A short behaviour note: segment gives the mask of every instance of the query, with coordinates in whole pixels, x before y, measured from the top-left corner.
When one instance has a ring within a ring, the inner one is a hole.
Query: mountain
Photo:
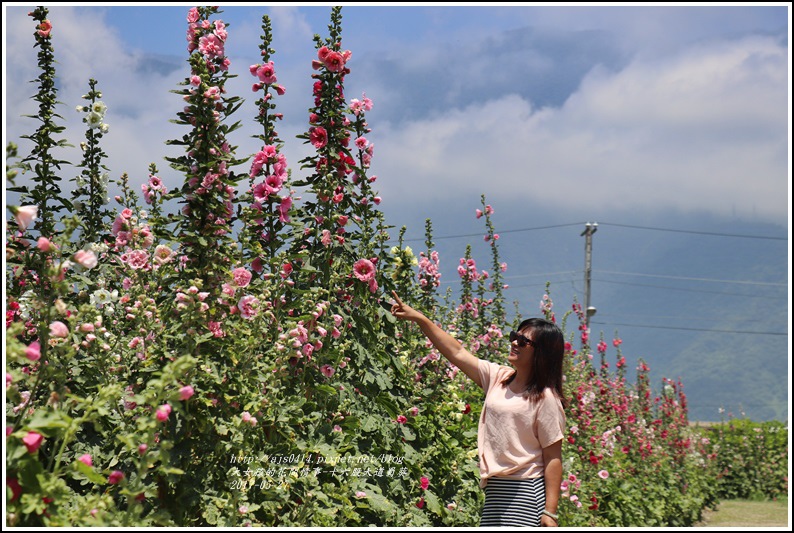
[[[603,336],[609,346],[607,358],[613,370],[617,352],[610,341],[616,336],[622,339],[621,351],[628,361],[628,379],[634,382],[637,363],[641,358],[649,365],[652,386],[658,392],[664,378],[680,380],[688,401],[690,421],[713,421],[729,415],[757,420],[788,420],[789,362],[788,264],[790,247],[785,226],[702,214],[663,213],[628,216],[624,214],[586,220],[600,223],[593,237],[591,288],[591,304],[598,309],[590,324],[594,344]],[[509,303],[517,300],[522,317],[540,316],[539,305],[547,280],[559,319],[575,300],[584,304],[584,218],[580,220],[514,200],[492,202],[501,259],[509,265],[504,277],[510,288],[504,293]],[[481,207],[478,198],[437,204],[416,203],[386,215],[387,222],[396,226],[391,235],[396,236],[403,219],[407,227],[406,242],[417,252],[424,250],[424,219],[432,219],[435,242],[441,258],[442,292],[449,287],[459,294],[460,283],[455,269],[469,242],[479,270],[492,270],[490,250],[482,237],[486,232],[482,220],[475,220],[474,210]]]

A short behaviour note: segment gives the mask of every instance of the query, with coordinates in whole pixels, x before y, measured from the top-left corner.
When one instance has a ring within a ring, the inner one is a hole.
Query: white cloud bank
[[[502,94],[466,108],[445,108],[449,95],[440,95],[432,117],[420,121],[371,123],[376,150],[372,170],[382,178],[375,184],[390,207],[428,199],[485,193],[492,200],[525,197],[529,202],[564,211],[598,213],[677,210],[744,215],[776,223],[786,223],[790,195],[788,174],[789,52],[786,45],[769,36],[708,43],[677,50],[676,55],[637,59],[619,72],[595,67],[561,107],[537,109],[523,97]],[[136,184],[143,182],[148,164],[154,160],[164,172],[163,155],[178,155],[178,148],[163,145],[166,139],[182,137],[183,129],[168,122],[181,107],[179,97],[170,92],[184,76],[186,67],[169,75],[141,68],[149,59],[127,49],[121,38],[107,27],[101,11],[53,8],[52,15],[62,109],[70,142],[78,144],[84,128],[73,110],[87,90],[88,77],[97,78],[109,109],[110,133],[103,141],[113,179],[127,170]],[[36,128],[36,123],[19,115],[35,113],[31,80],[37,75],[31,18],[22,16],[6,27],[4,94],[5,138],[12,141]],[[296,165],[306,148],[293,136],[305,127],[305,116],[287,115],[281,133],[294,174],[302,173]],[[278,65],[291,95],[310,95],[310,81],[302,72],[306,66]],[[244,116],[252,111],[246,106],[235,118],[251,124],[234,140],[243,156],[254,150],[255,124]],[[240,96],[251,99],[247,59],[232,57]],[[274,22],[288,24],[304,37],[309,29],[295,11],[282,10]],[[365,80],[371,87],[392,86],[393,80]],[[259,39],[254,27],[243,30],[246,40]],[[65,158],[80,161],[77,149]]]

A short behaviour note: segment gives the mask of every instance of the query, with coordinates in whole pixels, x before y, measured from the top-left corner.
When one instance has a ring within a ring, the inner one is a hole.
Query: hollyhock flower
[[[42,443],[44,439],[42,435],[37,432],[33,431],[29,431],[25,437],[22,440],[27,449],[30,454],[34,453],[38,450]]]
[[[164,404],[157,408],[156,415],[157,420],[161,422],[165,422],[168,418],[172,410],[171,406],[168,404]]]
[[[282,197],[279,207],[279,221],[282,223],[288,223],[289,219],[288,212],[292,205],[292,198],[288,196],[283,198]]]
[[[126,264],[131,268],[136,269],[141,269],[145,267],[148,263],[149,254],[144,250],[131,250],[127,255]]]
[[[193,7],[188,11],[187,18],[187,22],[190,23],[196,23],[200,19],[200,15],[197,7]]]
[[[76,459],[79,461],[90,467],[92,466],[92,458],[90,454],[85,454]]]
[[[49,36],[52,29],[52,23],[47,19],[43,20],[38,26],[38,30],[37,31],[38,35],[45,38]]]
[[[11,491],[12,495],[11,502],[18,500],[22,493],[22,488],[19,483],[17,478],[8,478],[6,482]]]
[[[68,328],[63,322],[59,321],[54,321],[49,325],[50,333],[51,337],[59,338],[63,338],[67,337],[69,333]]]
[[[234,269],[232,273],[234,281],[237,286],[241,288],[245,287],[251,282],[252,274],[248,270],[242,267]]]
[[[421,497],[418,502],[417,500],[416,506],[420,509],[424,507],[425,502],[423,497]]]
[[[189,399],[193,396],[195,391],[193,387],[189,385],[187,385],[180,388],[180,400],[184,401]]]
[[[317,149],[320,149],[327,145],[328,139],[327,131],[323,127],[317,126],[319,127],[312,127],[309,131],[311,144]]]
[[[10,209],[15,218],[15,219],[20,231],[24,232],[37,217],[38,208],[34,205],[29,205],[25,206],[11,206]]]
[[[37,241],[37,247],[40,251],[44,252],[48,252],[53,250],[54,246],[48,238],[44,237],[40,237]]]
[[[406,417],[403,415],[398,415],[395,421],[401,424],[405,424],[407,421],[407,417]]]
[[[341,432],[343,431],[341,427],[342,426],[336,425],[335,424],[332,431],[337,432]]]
[[[32,361],[36,361],[40,359],[41,355],[40,349],[40,345],[38,341],[33,341],[26,349],[25,354],[28,360]]]
[[[609,472],[606,470],[601,470],[598,472],[598,476],[602,479],[607,479],[609,476]]]
[[[420,479],[420,485],[423,490],[427,490],[429,486],[429,479],[426,477],[422,476]]]
[[[243,505],[238,508],[238,512],[241,514],[245,514],[248,512],[248,508],[245,506]]]
[[[238,303],[238,308],[241,314],[242,318],[250,320],[258,315],[258,309],[259,299],[252,295],[246,295],[241,298]]]
[[[274,84],[277,80],[275,73],[273,61],[271,61],[260,66],[256,69],[255,74],[263,84]]]
[[[108,483],[112,485],[114,485],[119,483],[125,478],[124,473],[118,470],[114,470],[110,475],[108,479]]]
[[[360,259],[354,264],[353,269],[355,277],[361,281],[368,282],[374,278],[375,274],[375,267],[371,261],[367,259]]]
[[[93,251],[79,250],[74,254],[73,258],[76,263],[87,269],[94,268],[98,263],[97,257]]]
[[[321,373],[326,377],[329,378],[335,373],[335,369],[330,365],[328,364],[324,364],[320,369]]]
[[[476,218],[478,219],[482,217],[483,213],[480,209],[476,209],[475,214],[476,212]]]

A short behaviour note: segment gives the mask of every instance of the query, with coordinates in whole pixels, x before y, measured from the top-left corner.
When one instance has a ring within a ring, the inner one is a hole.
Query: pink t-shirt
[[[513,368],[479,359],[479,374],[485,395],[485,399],[480,418],[478,432],[479,465],[481,476],[480,486],[485,487],[488,477],[497,476],[518,479],[540,477],[544,475],[544,461],[542,449],[562,439],[564,435],[565,415],[561,402],[550,388],[545,388],[542,400],[532,403],[522,394],[513,393],[509,387],[503,387],[500,382],[513,372]]]

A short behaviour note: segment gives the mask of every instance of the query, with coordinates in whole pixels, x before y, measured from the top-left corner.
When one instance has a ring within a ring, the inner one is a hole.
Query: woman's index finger
[[[399,305],[401,306],[405,305],[403,303],[397,294],[396,291],[393,290],[391,291],[393,296]]]

